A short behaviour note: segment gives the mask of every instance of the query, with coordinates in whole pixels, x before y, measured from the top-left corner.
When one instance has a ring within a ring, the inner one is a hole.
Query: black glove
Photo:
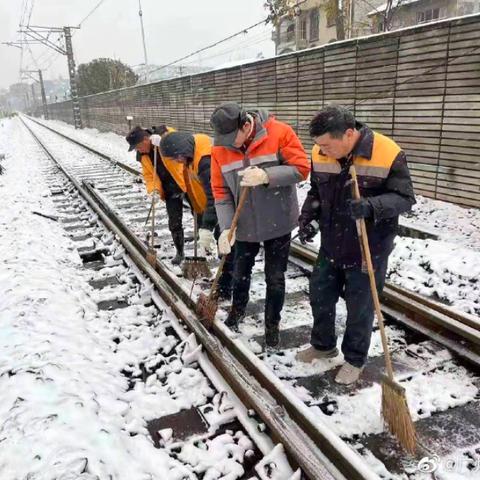
[[[301,243],[305,244],[308,242],[312,242],[314,237],[318,234],[319,228],[318,222],[314,221],[304,225],[300,225],[298,233],[298,237]]]
[[[347,200],[347,207],[352,218],[355,219],[368,218],[373,216],[373,207],[370,202],[367,198],[362,198],[358,200],[352,199]]]

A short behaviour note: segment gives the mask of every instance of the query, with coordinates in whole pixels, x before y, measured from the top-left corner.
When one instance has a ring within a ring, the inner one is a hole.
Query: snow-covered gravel
[[[205,474],[204,478],[238,478],[244,472],[240,461],[252,445],[242,432],[228,431],[221,437],[184,445],[176,457],[166,448],[156,449],[146,427],[148,420],[204,404],[214,396],[215,391],[200,370],[183,365],[177,356],[170,356],[179,341],[168,332],[168,315],[145,303],[147,295],[133,283],[129,269],[119,262],[112,261],[111,266],[99,271],[85,270],[74,243],[59,223],[31,213],[35,211],[57,215],[43,172],[48,166],[43,154],[18,119],[0,121],[0,153],[7,155],[2,164],[7,170],[0,178],[0,256],[2,263],[0,274],[0,461],[0,479],[59,480],[152,480],[197,478],[193,472]],[[120,289],[95,290],[88,282],[116,274],[124,282]],[[130,300],[130,306],[115,310],[99,310],[96,302],[117,298],[120,293]],[[145,382],[141,381],[141,364],[147,367],[161,366]],[[114,252],[119,248],[106,233],[101,239]]]
[[[28,161],[43,155],[17,121],[0,121],[0,153],[6,153],[6,174],[0,177],[0,187],[4,200],[0,205],[0,256],[6,265],[0,272],[0,387],[4,393],[0,405],[0,478],[28,478],[32,480],[93,480],[98,478],[133,479],[172,479],[191,478],[192,472],[205,472],[205,478],[213,479],[222,474],[241,475],[239,462],[251,445],[240,431],[198,444],[188,443],[174,459],[165,449],[155,449],[146,429],[146,421],[209,401],[214,392],[197,369],[182,367],[180,361],[167,362],[145,382],[135,382],[133,389],[121,371],[139,376],[140,364],[155,365],[176,347],[176,339],[166,333],[167,318],[159,318],[154,307],[148,307],[121,267],[114,265],[102,273],[84,271],[74,243],[67,237],[61,225],[31,214],[32,209],[55,215],[55,205],[51,202],[39,162]],[[390,280],[426,295],[436,296],[462,310],[479,313],[480,235],[480,212],[419,197],[408,222],[436,229],[440,241],[399,238],[390,262]],[[443,363],[443,370],[404,379],[415,420],[471,401],[479,395],[472,376],[448,358],[437,354],[436,360]],[[355,396],[339,395],[332,415],[323,415],[316,405],[323,400],[314,398],[302,387],[292,383],[299,396],[309,403],[337,434],[349,438],[361,432],[377,433],[383,430],[378,410],[380,387],[376,384]],[[120,160],[138,168],[132,153],[126,152],[126,141],[118,135],[90,130],[77,131],[63,122],[51,122],[55,128]],[[304,367],[293,359],[297,350],[293,349],[263,358],[287,384],[299,377],[320,374],[340,363],[341,358]],[[93,290],[88,281],[112,274],[124,275],[125,284],[114,292],[136,298],[129,307],[111,312],[98,310],[95,303],[111,298],[112,289]],[[299,308],[310,314],[306,301],[283,313],[289,326],[304,324]],[[402,332],[389,327],[390,345],[401,349],[405,344]],[[246,321],[241,333],[247,337],[262,332],[256,321]],[[287,280],[287,292],[308,288],[306,278]],[[371,355],[378,356],[381,350],[378,332],[373,333]],[[345,311],[340,303],[338,320],[340,338]],[[370,464],[380,473],[384,467],[372,458]],[[299,186],[300,199],[307,193],[308,185]],[[262,292],[254,290],[251,300],[261,300]],[[425,393],[425,380],[430,390]]]
[[[396,248],[390,257],[389,280],[398,285],[440,300],[457,309],[475,315],[480,316],[480,209],[472,208],[464,208],[450,203],[417,196],[417,202],[412,211],[401,218],[402,223],[433,232],[438,235],[439,241],[397,237]],[[68,135],[139,169],[139,165],[132,154],[127,152],[127,143],[122,136],[109,132],[100,132],[95,129],[76,130],[69,124],[59,121],[50,121],[51,126]],[[298,196],[301,205],[309,189],[308,181],[298,186]],[[310,245],[315,249],[319,247],[319,237]]]

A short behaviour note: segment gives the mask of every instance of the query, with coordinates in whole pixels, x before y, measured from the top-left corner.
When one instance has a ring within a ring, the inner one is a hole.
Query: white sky
[[[230,35],[265,18],[266,12],[263,7],[264,0],[243,0],[239,2],[232,0],[142,0],[142,6],[149,63],[164,64]],[[104,0],[103,4],[86,20],[81,29],[74,34],[73,43],[76,65],[101,57],[117,58],[130,65],[143,64],[143,51],[138,12],[138,0]],[[33,2],[30,25],[54,26],[77,25],[100,0],[0,0],[0,42],[13,41],[19,38],[17,31],[26,1],[28,12]],[[239,37],[214,50],[205,52],[199,60],[196,56],[188,62],[219,65],[232,61],[255,57],[260,52],[272,56],[274,47],[270,38],[271,26],[261,25],[244,37]],[[4,88],[19,80],[20,60],[20,49],[0,44],[0,87]],[[46,79],[56,78],[60,75],[67,77],[66,58],[43,46],[32,46],[32,51],[44,73]],[[23,64],[24,69],[38,69],[29,52],[25,50]]]

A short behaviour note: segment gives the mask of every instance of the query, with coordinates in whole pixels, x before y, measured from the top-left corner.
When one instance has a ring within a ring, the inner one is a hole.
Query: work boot
[[[243,310],[241,309],[236,308],[232,306],[227,318],[225,322],[225,325],[234,331],[238,331],[238,326],[240,321],[244,318],[245,314]]]
[[[333,358],[337,356],[339,352],[337,348],[335,347],[329,350],[320,350],[310,345],[307,349],[302,350],[297,353],[295,359],[298,361],[305,363],[311,363],[315,360]]]
[[[174,265],[180,265],[184,259],[184,235],[183,230],[178,231],[172,232],[172,237],[176,250],[176,254],[171,263]]]
[[[265,345],[270,348],[274,348],[278,346],[280,338],[278,325],[274,327],[270,327],[265,329]]]
[[[337,374],[335,380],[337,383],[347,385],[354,383],[358,380],[363,369],[363,367],[356,367],[347,362],[345,362],[340,369]]]

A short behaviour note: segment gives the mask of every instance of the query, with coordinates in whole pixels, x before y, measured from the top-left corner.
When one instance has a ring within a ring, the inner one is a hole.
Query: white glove
[[[204,249],[206,253],[211,253],[213,250],[215,243],[213,232],[207,229],[200,228],[198,232],[199,238],[198,242],[199,246],[203,248]]]
[[[253,187],[264,184],[268,184],[269,180],[268,175],[266,171],[260,168],[256,167],[249,167],[244,170],[237,173],[239,176],[243,177],[240,186],[249,187]]]
[[[150,140],[153,145],[157,147],[161,146],[160,145],[161,140],[161,136],[157,134],[153,134],[150,136]]]
[[[218,240],[218,250],[220,255],[228,255],[231,251],[231,247],[235,242],[235,231],[233,231],[232,239],[229,243],[228,238],[230,231],[230,229],[225,229],[221,234]]]

